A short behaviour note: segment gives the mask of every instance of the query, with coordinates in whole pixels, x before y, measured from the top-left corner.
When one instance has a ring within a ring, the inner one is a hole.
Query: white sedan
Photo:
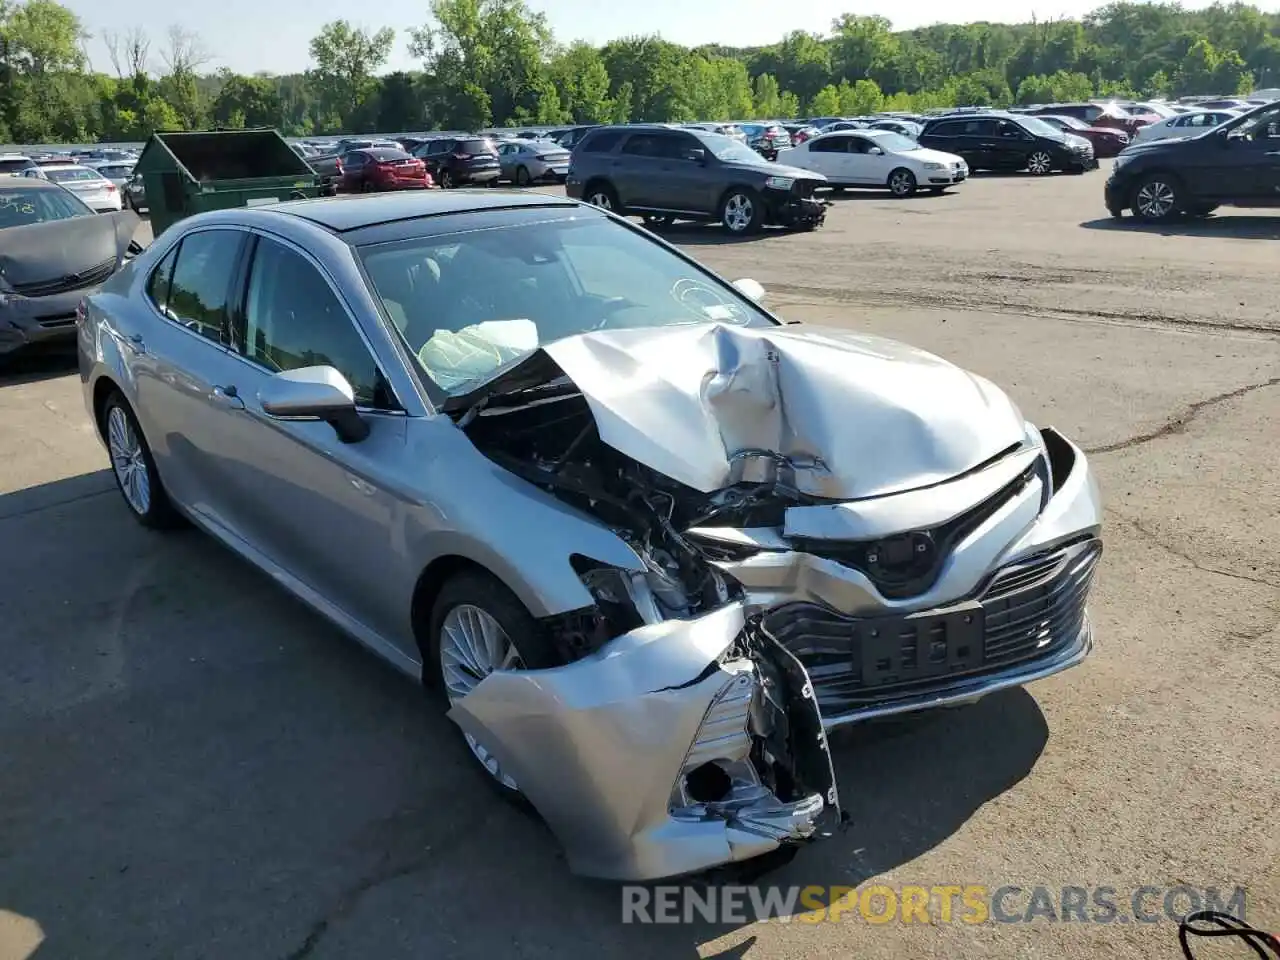
[[[75,195],[95,212],[102,213],[122,210],[122,200],[120,188],[96,169],[76,164],[52,164],[34,170],[26,171],[27,175],[55,182]]]
[[[1159,122],[1142,127],[1137,131],[1133,142],[1147,142],[1164,139],[1192,137],[1207,132],[1223,123],[1240,115],[1240,111],[1224,110],[1200,110],[1183,113]]]
[[[919,188],[927,188],[937,193],[966,179],[970,173],[966,163],[960,156],[921,147],[916,141],[892,131],[868,129],[825,134],[779,152],[776,162],[824,174],[834,188],[855,187],[887,187],[893,195],[903,197],[911,195]]]

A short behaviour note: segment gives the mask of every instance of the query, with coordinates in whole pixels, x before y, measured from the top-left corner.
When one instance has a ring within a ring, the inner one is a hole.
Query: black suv
[[[823,175],[766,161],[742,142],[714,133],[656,125],[627,125],[596,128],[573,150],[566,185],[568,195],[618,213],[637,213],[652,225],[679,219],[718,221],[732,234],[749,234],[767,223],[812,228],[824,222],[827,203],[814,198],[814,189],[827,183]]]
[[[1046,175],[1057,169],[1080,173],[1098,166],[1091,144],[1085,139],[1067,134],[1035,117],[992,112],[938,117],[927,122],[918,138],[920,146],[962,156],[971,170],[1026,170],[1035,175]]]
[[[1280,207],[1280,104],[1269,104],[1197,136],[1185,139],[1170,139],[1132,144],[1119,154],[1105,188],[1105,203],[1113,217],[1120,217],[1127,207],[1139,219],[1154,222],[1169,220],[1184,214],[1203,217],[1222,204],[1246,207]]]
[[[439,186],[445,189],[464,184],[496,186],[501,172],[499,158],[495,144],[489,137],[460,135],[428,139],[412,150],[412,155],[424,161],[427,171]]]

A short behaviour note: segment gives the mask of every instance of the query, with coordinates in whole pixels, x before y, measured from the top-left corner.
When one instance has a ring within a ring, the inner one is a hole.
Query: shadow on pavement
[[[33,957],[233,957],[296,960],[354,956],[394,958],[534,955],[694,958],[704,944],[738,928],[707,923],[623,926],[619,885],[574,878],[541,821],[496,798],[438,704],[276,587],[272,581],[196,530],[155,535],[134,523],[103,472],[0,498],[0,540],[25,546],[1,554],[0,657],[0,909],[37,922],[47,939]],[[909,721],[860,727],[831,738],[850,828],[800,851],[795,860],[755,884],[851,886],[910,861],[943,842],[984,804],[1026,777],[1047,741],[1046,723],[1031,695],[1015,689],[974,705]],[[743,940],[715,955],[727,959],[745,956],[755,939],[743,930]]]
[[[36,382],[63,377],[76,370],[77,360],[74,341],[70,341],[64,345],[25,347],[10,354],[0,355],[0,387]]]
[[[1225,216],[1211,216],[1206,217],[1178,219],[1165,223],[1148,223],[1129,216],[1118,219],[1108,217],[1081,222],[1080,226],[1086,229],[1108,231],[1149,233],[1164,236],[1215,237],[1256,240],[1271,240],[1280,239],[1280,216],[1229,215]]]

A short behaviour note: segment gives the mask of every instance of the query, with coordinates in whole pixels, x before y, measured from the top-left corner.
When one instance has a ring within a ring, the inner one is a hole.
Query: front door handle
[[[236,387],[232,385],[225,386],[214,386],[210,395],[211,399],[215,405],[230,410],[242,410],[245,406],[243,399],[239,397]]]

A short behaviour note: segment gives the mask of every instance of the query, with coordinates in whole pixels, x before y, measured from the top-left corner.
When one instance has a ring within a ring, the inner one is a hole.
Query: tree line
[[[683,46],[654,37],[624,37],[601,46],[558,43],[544,17],[518,0],[430,0],[430,24],[408,30],[404,39],[420,70],[383,72],[398,38],[392,28],[368,29],[341,19],[324,25],[310,43],[311,68],[300,74],[210,72],[211,52],[179,25],[156,36],[141,27],[102,33],[112,72],[91,68],[85,53],[86,25],[57,0],[29,0],[0,8],[0,141],[15,143],[143,140],[153,131],[273,126],[290,136],[598,122],[716,120],[857,114],[963,105],[997,106],[1110,96],[1225,95],[1280,83],[1280,17],[1244,3],[1217,4],[1193,12],[1176,3],[1111,2],[1083,18],[1012,24],[943,24],[897,32],[883,16],[842,15],[826,36],[794,31],[768,47]]]

